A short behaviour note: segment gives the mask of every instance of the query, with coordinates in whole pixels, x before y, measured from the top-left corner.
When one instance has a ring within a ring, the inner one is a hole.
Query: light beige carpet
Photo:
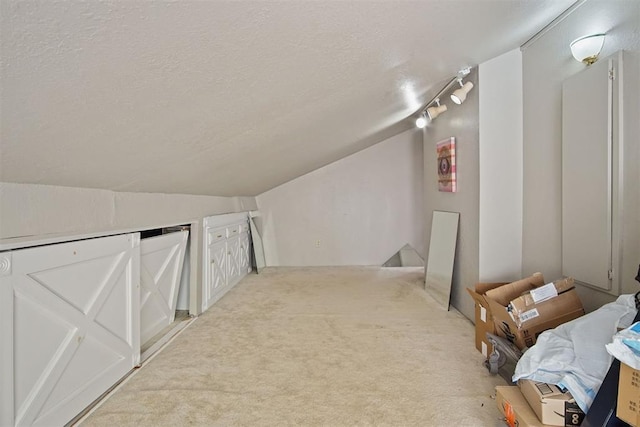
[[[422,290],[424,277],[421,268],[329,267],[325,268],[269,268],[259,275],[250,274],[215,305],[197,319],[82,422],[82,426],[281,426],[285,425],[324,426],[380,425],[389,426],[501,426],[499,413],[492,398],[495,385],[504,385],[504,379],[490,376],[482,365],[483,357],[475,350],[473,325],[456,311],[445,312]]]

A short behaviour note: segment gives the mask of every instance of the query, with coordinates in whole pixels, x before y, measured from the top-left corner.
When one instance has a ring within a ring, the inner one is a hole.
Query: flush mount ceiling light
[[[443,112],[447,111],[447,107],[446,105],[442,105],[441,106],[440,101],[437,97],[435,100],[436,106],[433,106],[426,109],[426,113],[430,120],[432,120],[439,116]]]
[[[605,34],[595,34],[581,37],[575,40],[569,45],[573,56],[577,61],[585,63],[586,65],[590,65],[596,62],[604,44]]]
[[[463,84],[462,82],[462,78],[460,78],[457,80],[460,86],[460,87],[451,94],[451,98],[453,102],[459,105],[464,102],[468,94],[474,86],[472,82],[467,82]]]

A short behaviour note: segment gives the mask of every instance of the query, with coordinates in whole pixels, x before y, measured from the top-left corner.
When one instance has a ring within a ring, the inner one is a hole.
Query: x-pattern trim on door
[[[100,249],[98,240],[77,242],[14,252],[13,258],[16,263],[12,276],[1,279],[0,285],[11,288],[10,293],[3,289],[3,295],[9,296],[10,301],[3,301],[0,308],[10,310],[13,314],[11,324],[2,324],[3,341],[14,355],[15,359],[3,352],[2,363],[12,365],[12,374],[8,384],[0,388],[3,409],[8,407],[6,399],[13,400],[9,407],[16,408],[10,424],[28,425],[65,423],[133,367],[139,357],[139,336],[135,329],[138,319],[133,310],[136,305],[137,280],[132,280],[137,269],[131,261],[138,256],[137,239],[123,248],[122,235],[119,239],[109,241],[119,248],[116,252],[112,244],[98,256]],[[48,342],[50,346],[40,349],[39,342]],[[74,272],[81,272],[76,276],[84,279],[74,281]],[[4,415],[0,420],[3,424],[7,419]],[[20,257],[27,259],[21,266]],[[1,372],[7,372],[8,368],[4,365]],[[99,264],[103,269],[92,268]],[[98,270],[89,278],[93,270]]]

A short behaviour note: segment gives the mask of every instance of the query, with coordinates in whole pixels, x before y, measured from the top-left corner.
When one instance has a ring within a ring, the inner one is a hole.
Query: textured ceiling
[[[202,194],[225,196],[255,195],[366,147],[412,126],[408,118],[462,67],[473,66],[517,47],[572,4],[572,0],[276,1],[51,1],[1,0],[0,5],[1,48],[0,117],[0,177],[2,181],[110,189],[120,191]]]

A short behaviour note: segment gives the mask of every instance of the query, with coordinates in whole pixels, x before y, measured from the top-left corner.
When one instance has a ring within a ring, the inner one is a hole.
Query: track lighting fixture
[[[462,104],[465,100],[468,93],[474,86],[472,82],[467,82],[463,84],[462,82],[462,78],[459,78],[458,81],[460,87],[452,93],[450,97],[454,103],[458,104]]]
[[[446,105],[440,105],[440,101],[437,97],[434,102],[438,105],[437,106],[433,106],[426,109],[426,113],[430,120],[434,119],[439,115],[444,112],[448,110]]]
[[[469,82],[462,84],[462,79],[470,73],[471,68],[466,68],[459,71],[455,77],[451,78],[443,88],[426,104],[424,108],[420,110],[419,115],[415,123],[418,128],[425,128],[429,120],[433,120],[447,110],[447,106],[443,104],[440,104],[440,97],[447,91],[457,82],[462,86],[451,95],[452,100],[457,104],[461,104],[465,99],[467,94],[473,87],[473,83]]]
[[[577,61],[582,62],[587,65],[590,65],[596,62],[603,46],[605,37],[605,34],[595,34],[581,37],[575,40],[569,45],[573,56]]]

